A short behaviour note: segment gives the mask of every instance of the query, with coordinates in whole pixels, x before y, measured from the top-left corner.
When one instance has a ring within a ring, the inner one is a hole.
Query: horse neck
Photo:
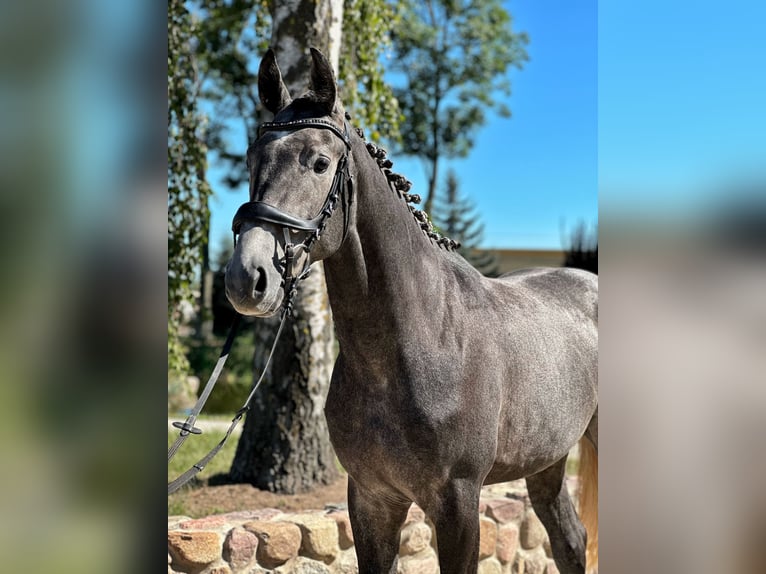
[[[341,249],[325,262],[326,279],[337,332],[341,346],[372,344],[380,343],[382,337],[394,334],[400,339],[409,331],[413,331],[413,321],[427,308],[430,314],[446,302],[448,256],[445,249],[434,244],[421,229],[402,197],[390,187],[386,177],[366,150],[364,142],[354,134],[352,150],[355,192],[354,200],[355,220]]]

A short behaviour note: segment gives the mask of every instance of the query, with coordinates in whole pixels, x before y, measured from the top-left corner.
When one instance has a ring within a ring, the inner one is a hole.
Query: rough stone
[[[504,524],[518,519],[523,515],[525,507],[524,503],[520,500],[505,498],[487,500],[486,514],[500,524]]]
[[[347,509],[343,508],[297,514],[286,514],[274,508],[233,512],[195,519],[185,516],[168,516],[168,574],[325,574],[359,574],[354,547],[354,538]],[[510,494],[508,485],[499,485],[496,490],[484,492],[480,507],[480,558],[478,574],[559,574],[552,555],[546,531],[529,504],[524,490]],[[414,504],[410,507],[401,535],[398,574],[435,574],[439,571],[434,528],[420,507]]]
[[[397,574],[438,574],[439,571],[438,560],[434,552],[424,556],[407,556],[399,559],[398,565]]]
[[[520,551],[519,561],[523,561],[524,569],[519,571],[525,574],[545,574],[547,566],[548,560],[541,548],[537,550],[530,552]]]
[[[219,558],[221,552],[222,536],[218,532],[200,531],[185,532],[181,531],[168,532],[168,540],[169,552],[172,556],[175,569],[181,568],[197,572]]]
[[[309,558],[329,563],[333,561],[339,552],[339,534],[337,524],[333,519],[318,514],[302,514],[298,515],[289,515],[286,519],[300,527],[302,533],[301,554]]]
[[[421,522],[425,520],[425,514],[423,510],[418,506],[416,504],[412,504],[410,508],[406,519],[404,524],[408,524],[412,522]]]
[[[547,535],[545,530],[542,524],[533,511],[529,511],[521,524],[520,533],[520,538],[521,546],[525,549],[532,549],[542,544]]]
[[[502,567],[499,561],[494,558],[487,558],[480,561],[478,567],[477,574],[502,574]]]
[[[430,544],[432,536],[431,530],[427,524],[423,522],[414,522],[407,525],[402,531],[401,535],[400,548],[399,552],[401,556],[413,555],[426,549]]]
[[[244,528],[257,536],[259,541],[256,555],[259,564],[268,568],[274,568],[283,564],[288,560],[297,556],[301,545],[301,530],[297,525],[287,522],[271,522],[253,521],[244,524]]]
[[[168,521],[167,526],[168,530],[174,530],[178,528],[179,524],[186,521],[191,520],[191,518],[187,516],[183,515],[174,515],[172,516],[168,516]]]
[[[223,558],[236,570],[242,569],[249,565],[255,556],[258,545],[258,539],[256,535],[240,527],[231,530],[227,536],[223,546]]]
[[[480,522],[480,535],[479,558],[480,560],[494,555],[497,541],[497,526],[494,521],[485,517],[481,517]]]
[[[231,512],[219,515],[226,518],[229,522],[242,521],[252,521],[257,520],[264,521],[268,521],[282,514],[282,511],[274,508],[263,508],[265,509],[237,511]]]
[[[203,518],[187,520],[178,524],[178,528],[185,529],[206,530],[220,528],[226,526],[227,522],[227,518],[223,515],[212,515]]]
[[[348,512],[346,511],[335,511],[328,514],[329,517],[333,519],[336,523],[338,529],[339,547],[344,550],[354,546],[354,540],[353,533]]]
[[[513,562],[519,543],[519,531],[517,526],[513,524],[506,524],[499,527],[497,537],[496,554],[501,563],[505,564]]]
[[[274,574],[331,574],[331,570],[322,562],[300,556],[299,556],[275,570],[274,569]]]
[[[356,554],[354,548],[341,552],[333,566],[335,570],[338,574],[359,574],[358,564]]]

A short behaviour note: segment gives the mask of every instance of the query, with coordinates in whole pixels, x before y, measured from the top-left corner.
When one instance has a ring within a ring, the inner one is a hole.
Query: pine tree
[[[459,182],[453,170],[448,170],[444,197],[438,199],[434,208],[433,219],[434,223],[441,233],[461,243],[458,251],[465,259],[486,276],[495,277],[499,275],[499,271],[494,255],[490,252],[478,247],[483,240],[484,226],[480,221],[479,215],[473,202],[459,193]]]
[[[584,223],[582,222],[571,232],[569,245],[565,252],[565,259],[562,266],[584,269],[593,273],[598,274],[598,236],[597,231],[589,233]]]

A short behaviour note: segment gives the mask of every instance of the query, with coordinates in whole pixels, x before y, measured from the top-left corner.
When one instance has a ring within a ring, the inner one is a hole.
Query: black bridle
[[[294,131],[310,128],[330,130],[345,143],[346,150],[339,160],[330,189],[318,214],[310,219],[303,219],[287,213],[263,201],[252,201],[244,203],[235,214],[232,224],[235,246],[242,224],[246,222],[265,222],[274,224],[282,227],[285,240],[285,256],[279,260],[283,277],[284,300],[283,311],[290,315],[297,291],[297,284],[309,274],[311,262],[309,256],[310,250],[323,232],[327,222],[336,208],[345,188],[346,192],[347,208],[344,213],[344,240],[348,226],[348,208],[352,200],[352,179],[348,170],[348,153],[351,148],[348,123],[344,120],[343,131],[330,121],[321,119],[302,119],[283,122],[270,122],[262,124],[258,131],[258,137],[269,131]],[[306,259],[304,267],[297,275],[293,275],[293,266],[299,250],[305,251]],[[290,239],[290,231],[306,232],[307,236],[301,243],[292,243]]]
[[[344,121],[343,131],[330,121],[321,119],[304,119],[284,122],[268,122],[259,126],[258,139],[266,131],[293,131],[309,128],[330,130],[344,141],[346,150],[339,160],[330,190],[319,213],[313,219],[300,219],[262,201],[252,201],[244,203],[235,214],[232,225],[235,245],[243,222],[268,222],[282,227],[285,239],[284,256],[280,261],[282,269],[284,297],[279,327],[266,362],[260,376],[243,405],[236,413],[223,439],[199,461],[168,485],[168,494],[173,493],[201,471],[222,448],[243,416],[249,409],[250,402],[264,378],[283,328],[286,318],[291,316],[299,282],[309,275],[311,263],[310,250],[319,238],[345,190],[347,207],[344,211],[343,241],[348,231],[349,210],[353,196],[353,182],[348,170],[348,154],[351,148],[348,123]],[[174,422],[173,426],[180,429],[179,436],[168,451],[168,463],[190,434],[202,434],[201,430],[194,426],[196,420],[219,377],[233,343],[240,318],[237,314],[214,370],[196,404],[184,422]],[[304,250],[306,257],[304,267],[297,275],[292,272],[298,250]],[[307,232],[306,238],[301,243],[291,243],[290,231]]]

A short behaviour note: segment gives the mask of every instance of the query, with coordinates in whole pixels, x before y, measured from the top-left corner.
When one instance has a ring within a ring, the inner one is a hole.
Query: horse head
[[[258,139],[248,148],[247,159],[250,186],[248,202],[241,207],[234,218],[235,249],[225,273],[226,294],[235,309],[244,315],[269,316],[275,314],[311,263],[329,257],[340,248],[349,226],[350,185],[349,166],[350,134],[344,111],[337,95],[337,87],[331,65],[320,52],[312,48],[309,91],[293,101],[285,86],[273,50],[268,50],[260,65],[258,83],[260,100],[274,115],[274,121],[260,125]]]

